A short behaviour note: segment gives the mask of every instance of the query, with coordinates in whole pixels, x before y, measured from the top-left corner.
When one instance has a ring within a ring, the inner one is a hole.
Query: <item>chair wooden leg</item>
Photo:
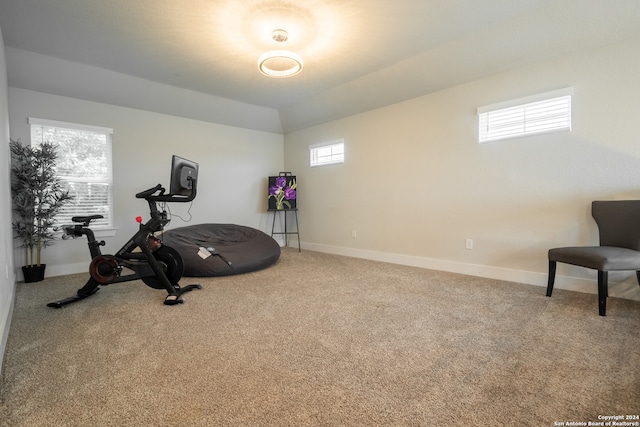
[[[556,270],[556,261],[551,261],[550,259],[549,264],[548,284],[547,289],[546,296],[549,297],[553,294],[552,293],[554,285]],[[640,275],[639,277],[638,275],[639,279],[640,281]]]
[[[599,311],[599,315],[605,316],[606,308],[606,302],[608,294],[608,271],[598,271],[598,291]]]

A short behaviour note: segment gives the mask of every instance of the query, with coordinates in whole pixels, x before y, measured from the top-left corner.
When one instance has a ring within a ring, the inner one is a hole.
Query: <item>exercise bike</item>
[[[178,283],[184,272],[184,265],[181,255],[174,249],[163,244],[155,233],[163,230],[170,221],[166,210],[159,211],[157,202],[191,202],[196,196],[196,179],[189,177],[190,195],[184,197],[165,193],[165,189],[159,184],[154,187],[136,194],[136,198],[146,199],[150,209],[150,220],[146,223],[142,223],[142,218],[138,216],[139,229],[115,255],[102,255],[100,247],[105,245],[105,241],[97,241],[90,227],[92,221],[103,218],[103,215],[76,216],[71,219],[75,224],[64,227],[64,238],[77,238],[83,236],[87,237],[89,250],[92,260],[89,267],[90,277],[84,286],[74,296],[47,304],[49,307],[60,308],[67,304],[87,298],[97,292],[100,286],[130,281],[139,279],[152,288],[166,290],[168,294],[164,300],[165,305],[183,304],[182,294],[202,287],[199,283],[180,287]]]

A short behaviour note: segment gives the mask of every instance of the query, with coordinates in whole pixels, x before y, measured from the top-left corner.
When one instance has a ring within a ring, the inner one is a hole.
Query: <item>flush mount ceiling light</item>
[[[267,76],[279,78],[292,76],[300,72],[303,67],[303,62],[300,56],[292,52],[284,50],[273,50],[262,54],[259,58],[258,65],[261,72]]]
[[[303,61],[300,56],[290,51],[284,50],[273,50],[265,53],[260,56],[258,62],[259,70],[264,74],[270,77],[279,78],[290,77],[300,72],[303,67]],[[285,30],[277,29],[272,32],[273,40],[280,43],[285,43],[288,39],[288,34]]]

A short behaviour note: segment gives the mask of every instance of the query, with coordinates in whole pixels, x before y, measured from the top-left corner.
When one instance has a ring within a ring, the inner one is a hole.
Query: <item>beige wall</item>
[[[0,219],[0,337],[0,369],[1,367],[9,328],[14,296],[16,279],[13,270],[13,243],[11,223],[10,166],[9,138],[8,91],[5,55],[2,35],[0,30],[0,165]]]
[[[168,228],[201,223],[235,223],[267,231],[269,222],[266,211],[267,177],[283,169],[283,136],[279,134],[239,128],[162,114],[14,88],[9,88],[9,101],[12,138],[29,142],[27,116],[113,128],[114,203],[117,236],[105,238],[107,243],[102,253],[115,253],[137,229],[136,216],[149,217],[148,207],[144,201],[135,198],[135,194],[159,183],[168,187],[171,155],[176,154],[199,162],[198,195],[188,213],[189,204],[171,203],[170,208],[174,218]],[[45,249],[43,254],[48,276],[87,271],[89,258],[85,239],[57,241],[54,247]],[[177,217],[188,218],[190,213],[192,218],[189,224]]]
[[[640,194],[640,138],[637,125],[640,114],[640,38],[602,49],[518,69],[352,117],[285,135],[285,167],[298,176],[301,239],[305,248],[541,285],[546,285],[547,249],[556,246],[596,244],[598,234],[590,215],[590,202],[595,199],[639,198]],[[568,86],[574,87],[573,108],[573,131],[478,145],[476,107]],[[346,160],[344,164],[310,169],[308,145],[339,138],[345,139]],[[594,273],[564,265],[559,267],[558,287],[596,292]],[[640,289],[633,274],[613,274],[610,280],[625,282],[611,287],[611,294],[640,299]],[[464,249],[466,238],[473,239],[473,250]]]

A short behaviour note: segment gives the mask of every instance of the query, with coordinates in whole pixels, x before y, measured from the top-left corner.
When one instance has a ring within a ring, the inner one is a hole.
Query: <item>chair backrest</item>
[[[598,225],[600,242],[600,246],[607,246],[622,247],[636,250],[640,250],[640,200],[618,200],[614,201],[592,201],[592,215]]]

